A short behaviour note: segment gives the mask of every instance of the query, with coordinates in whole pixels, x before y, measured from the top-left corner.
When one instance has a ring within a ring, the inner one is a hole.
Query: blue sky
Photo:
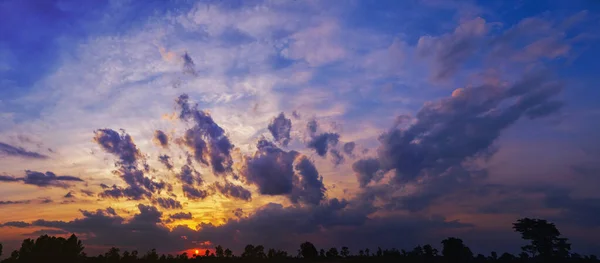
[[[407,248],[425,242],[436,243],[445,235],[459,235],[479,253],[487,253],[492,249],[516,252],[518,236],[510,232],[510,224],[520,216],[536,216],[555,221],[574,242],[574,250],[598,253],[600,245],[592,239],[600,233],[600,214],[586,211],[597,209],[600,196],[592,186],[600,183],[598,127],[600,111],[596,57],[600,56],[598,32],[600,4],[593,1],[452,1],[430,0],[390,1],[274,1],[8,1],[0,2],[0,173],[0,205],[0,223],[10,234],[3,242],[15,247],[22,236],[45,230],[72,232],[77,228],[34,225],[35,219],[59,220],[68,225],[78,218],[91,221],[94,217],[124,218],[122,230],[136,226],[131,214],[159,215],[152,231],[174,241],[162,250],[168,252],[197,248],[198,244],[176,239],[184,233],[191,240],[243,247],[239,242],[265,242],[258,233],[260,220],[269,216],[275,225],[294,217],[322,216],[315,226],[302,222],[292,228],[294,238],[279,237],[272,242],[292,251],[302,238],[314,238],[318,246],[331,246],[345,240],[352,247],[403,245]],[[185,118],[183,104],[174,103],[181,94],[189,94],[189,104],[215,122],[207,129],[198,118]],[[191,186],[208,196],[195,198],[182,174],[186,165],[196,170],[204,183]],[[148,247],[155,245],[134,239],[92,240],[88,243]],[[175,212],[192,212],[193,218],[169,220]],[[259,147],[261,138],[273,142],[277,152]],[[352,227],[363,236],[349,237],[341,232],[344,227]],[[307,183],[282,188],[283,177]],[[408,237],[399,241],[384,233],[406,231]],[[244,233],[242,241],[222,238],[237,230]],[[157,130],[163,131],[169,143],[157,145]],[[135,171],[149,180],[137,182],[127,180]],[[312,120],[319,124],[316,132],[309,132],[306,127]],[[491,244],[481,237],[495,234],[499,241]],[[168,156],[173,169],[165,167],[159,156]],[[147,192],[140,196],[127,195],[129,188]],[[33,222],[25,227],[9,226],[16,221]],[[355,143],[354,151],[344,152],[345,143]],[[171,186],[167,192],[158,191],[161,182]],[[103,226],[90,226],[89,232],[104,231]],[[292,123],[274,119],[281,113]],[[200,138],[208,148],[202,150],[195,138]],[[254,173],[275,168],[281,173]],[[125,130],[126,135],[98,129]],[[225,175],[220,174],[217,163],[225,167]],[[42,175],[44,184],[30,179]],[[75,193],[76,199],[67,199],[67,192]],[[97,212],[80,215],[79,209]],[[166,198],[179,206],[166,206]],[[124,166],[132,155],[135,161]],[[289,138],[289,146],[279,139]],[[324,232],[314,231],[317,224]],[[33,206],[39,214],[30,213]]]

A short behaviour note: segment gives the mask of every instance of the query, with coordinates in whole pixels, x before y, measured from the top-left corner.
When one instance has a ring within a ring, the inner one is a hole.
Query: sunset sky
[[[517,252],[524,243],[510,225],[522,216],[551,220],[572,243],[574,252],[600,254],[600,78],[598,74],[600,51],[600,2],[591,0],[555,1],[518,1],[372,0],[328,1],[304,0],[111,1],[11,0],[0,2],[0,240],[7,255],[24,239],[45,234],[64,236],[73,233],[84,239],[88,254],[103,253],[113,246],[144,252],[154,247],[162,253],[203,250],[221,244],[238,254],[249,243],[296,252],[300,243],[309,240],[319,248],[348,246],[353,254],[364,248],[410,248],[427,243],[439,248],[442,238],[458,236],[476,253]]]

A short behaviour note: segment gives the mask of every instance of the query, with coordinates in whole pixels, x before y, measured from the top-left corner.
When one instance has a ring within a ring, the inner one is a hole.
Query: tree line
[[[240,255],[236,255],[229,249],[219,245],[215,247],[214,253],[209,250],[197,254],[191,255],[184,253],[177,255],[160,255],[153,249],[142,255],[135,251],[122,251],[114,247],[105,253],[97,256],[88,256],[84,251],[83,243],[74,234],[66,238],[43,235],[36,239],[25,239],[22,243],[20,249],[14,251],[1,263],[30,263],[47,262],[68,263],[91,262],[105,263],[120,262],[124,263],[143,262],[236,261],[252,262],[257,261],[311,261],[356,262],[369,261],[392,262],[456,263],[471,262],[475,263],[492,262],[500,262],[504,263],[515,262],[600,262],[595,255],[582,256],[576,253],[571,253],[571,245],[566,238],[562,237],[555,225],[545,220],[539,219],[522,218],[513,223],[513,230],[521,234],[522,239],[529,241],[529,244],[522,247],[522,252],[518,255],[504,253],[500,256],[494,251],[488,257],[480,254],[475,256],[471,250],[460,238],[450,237],[441,241],[442,251],[438,250],[429,244],[418,246],[409,251],[394,249],[383,249],[379,247],[372,252],[369,248],[357,250],[355,254],[347,247],[323,249],[318,249],[310,242],[301,243],[296,254],[289,254],[285,251],[271,248],[267,250],[261,245],[248,244]],[[2,244],[0,244],[0,257],[2,254]]]

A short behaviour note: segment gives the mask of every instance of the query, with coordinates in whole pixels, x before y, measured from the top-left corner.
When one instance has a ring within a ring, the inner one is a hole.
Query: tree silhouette
[[[228,248],[226,249],[225,249],[224,253],[225,257],[229,258],[233,257],[233,255],[232,251]]]
[[[335,258],[339,257],[339,254],[337,248],[333,247],[329,249],[326,253],[326,257],[329,258]]]
[[[121,258],[120,254],[120,250],[118,248],[114,247],[112,247],[106,254],[105,252],[105,257],[108,261],[115,262],[120,260]]]
[[[0,256],[2,256],[3,248],[2,244],[0,242]]]
[[[530,254],[533,257],[539,256],[543,260],[549,260],[553,258],[565,258],[569,256],[569,252],[571,248],[571,244],[567,242],[568,239],[559,237],[561,234],[554,224],[542,219],[537,219],[523,218],[512,224],[514,231],[519,232],[524,240],[530,240],[530,244],[522,247],[523,251]]]
[[[221,258],[225,256],[223,248],[221,245],[219,245],[215,247],[215,253],[216,257]]]
[[[314,259],[318,257],[318,252],[315,246],[311,243],[307,241],[307,242],[302,243],[300,246],[300,253],[303,258],[308,259]]]
[[[442,241],[443,246],[442,253],[444,257],[450,262],[462,262],[467,260],[473,257],[473,254],[469,248],[465,245],[464,245],[462,240],[458,238],[450,237]]]
[[[340,251],[341,256],[345,258],[349,256],[350,254],[349,248],[345,246],[341,248],[341,253]]]
[[[319,257],[324,258],[326,257],[325,252],[325,250],[324,249],[320,249],[319,252]]]

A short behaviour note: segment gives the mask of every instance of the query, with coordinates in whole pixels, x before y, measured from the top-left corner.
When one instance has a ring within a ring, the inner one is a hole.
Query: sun
[[[195,250],[195,254],[199,254],[199,250]]]

